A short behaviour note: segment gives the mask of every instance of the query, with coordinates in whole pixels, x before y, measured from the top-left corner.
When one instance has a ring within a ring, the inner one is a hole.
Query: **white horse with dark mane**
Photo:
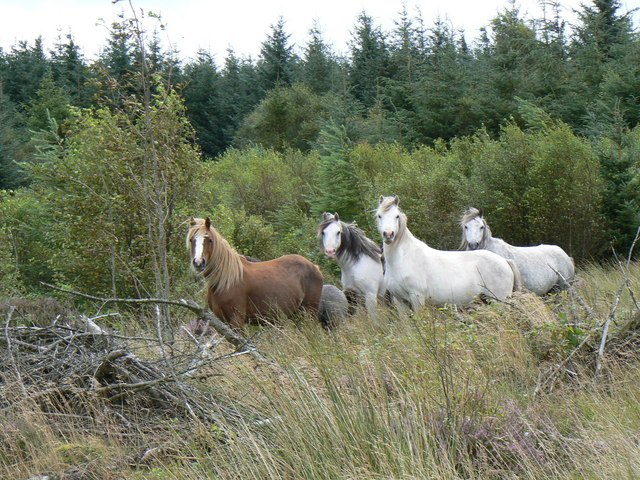
[[[377,228],[384,242],[383,249],[385,260],[385,278],[387,287],[395,298],[408,302],[414,310],[428,303],[439,305],[448,304],[467,305],[480,295],[505,301],[519,285],[519,274],[514,264],[499,256],[486,250],[472,251],[444,251],[433,249],[415,237],[407,227],[407,217],[399,208],[398,196],[388,197],[381,196],[376,213]]]
[[[462,240],[461,249],[476,251],[480,249],[488,250],[514,262],[517,266],[521,274],[523,285],[526,289],[539,295],[544,295],[556,287],[565,289],[574,278],[575,270],[572,260],[560,246],[542,244],[537,246],[519,247],[511,245],[499,238],[494,238],[488,225],[481,212],[475,208],[469,208],[463,215],[460,222],[462,230]]]
[[[363,231],[354,223],[346,223],[340,220],[337,213],[333,214],[325,212],[319,227],[318,234],[324,252],[327,257],[335,260],[341,270],[341,281],[343,288],[347,292],[352,291],[359,297],[363,298],[368,315],[375,321],[377,317],[377,301],[383,299],[385,292],[384,276],[383,271],[382,252],[379,246],[365,235]]]

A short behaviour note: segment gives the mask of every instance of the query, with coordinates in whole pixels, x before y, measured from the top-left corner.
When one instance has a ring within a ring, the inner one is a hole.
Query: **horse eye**
[[[379,219],[381,219],[382,218],[380,214],[378,214],[377,217]]]
[[[399,219],[399,215],[396,215],[396,219]]]
[[[337,233],[336,231],[336,236],[338,236],[338,238],[341,234],[341,233],[339,230]]]
[[[464,228],[466,230],[468,230],[468,225],[465,225]]]
[[[481,226],[480,229],[482,230],[486,227],[483,226]]]

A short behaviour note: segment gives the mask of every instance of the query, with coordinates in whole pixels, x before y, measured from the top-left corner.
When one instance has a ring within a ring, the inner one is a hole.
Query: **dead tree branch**
[[[255,346],[241,335],[219,319],[207,309],[203,308],[193,301],[182,299],[178,301],[158,298],[144,298],[140,299],[101,297],[87,294],[69,289],[65,289],[43,282],[39,282],[48,288],[68,294],[100,302],[104,304],[115,303],[119,303],[143,305],[156,305],[160,304],[180,307],[188,309],[195,313],[199,317],[204,319],[221,335],[235,347],[237,351],[247,351],[251,357],[260,362],[273,363],[256,350]]]

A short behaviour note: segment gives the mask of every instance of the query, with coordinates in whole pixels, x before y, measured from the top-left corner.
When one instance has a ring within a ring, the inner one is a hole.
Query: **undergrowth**
[[[274,479],[637,478],[640,474],[640,375],[635,347],[640,314],[629,291],[640,291],[640,266],[633,264],[622,295],[603,360],[604,369],[595,375],[595,361],[603,327],[623,278],[618,268],[591,266],[582,269],[575,293],[562,292],[542,298],[519,292],[506,303],[477,304],[466,310],[430,307],[411,315],[388,309],[381,311],[379,324],[374,325],[362,314],[350,318],[328,333],[309,318],[301,322],[282,321],[280,327],[264,327],[254,332],[258,349],[274,362],[262,364],[247,356],[227,357],[212,364],[208,373],[192,382],[235,408],[233,416],[218,415],[225,420],[215,425],[166,419],[150,425],[141,411],[141,421],[123,430],[121,422],[102,414],[100,398],[82,405],[82,419],[72,422],[79,406],[67,405],[56,412],[20,395],[8,372],[2,378],[2,389],[14,389],[3,411],[0,438],[0,478],[25,478],[37,474],[56,475],[60,478],[131,479]],[[59,415],[65,415],[66,428],[60,428]],[[230,351],[221,343],[218,354]]]

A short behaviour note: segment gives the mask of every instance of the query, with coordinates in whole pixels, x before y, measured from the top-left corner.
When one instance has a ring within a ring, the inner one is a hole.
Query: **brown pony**
[[[237,253],[221,235],[211,225],[210,218],[204,219],[191,219],[191,226],[187,235],[187,246],[191,253],[191,261],[194,269],[202,273],[206,280],[209,307],[214,314],[228,323],[235,329],[242,329],[248,320],[259,320],[269,314],[280,313],[288,315],[300,309],[305,309],[317,316],[323,285],[323,277],[318,267],[300,255],[286,255],[273,260],[254,263]]]

